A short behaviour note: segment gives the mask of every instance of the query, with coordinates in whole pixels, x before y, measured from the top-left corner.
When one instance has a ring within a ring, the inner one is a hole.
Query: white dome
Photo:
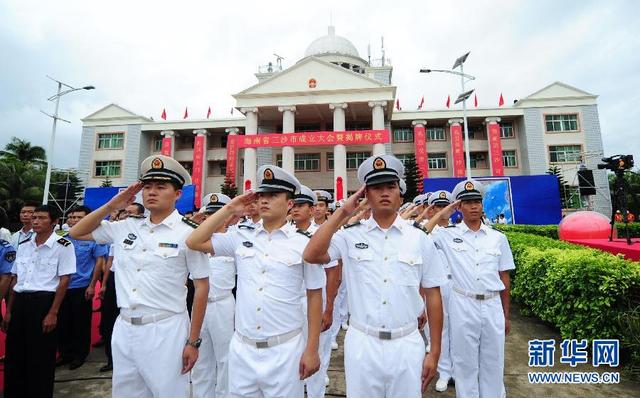
[[[331,54],[340,54],[360,58],[358,51],[351,41],[343,37],[335,35],[335,29],[333,26],[329,26],[328,35],[319,38],[313,41],[307,48],[305,52],[305,57],[318,55]]]

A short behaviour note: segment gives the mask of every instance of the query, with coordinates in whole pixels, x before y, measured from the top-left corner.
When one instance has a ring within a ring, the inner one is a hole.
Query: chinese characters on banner
[[[195,186],[194,201],[196,207],[200,207],[201,195],[202,197],[203,169],[204,155],[205,139],[204,135],[199,134],[195,137],[194,146],[193,164],[192,177],[192,182]]]
[[[227,156],[226,177],[231,179],[235,182],[236,175],[237,161],[237,141],[238,135],[228,135],[227,144]]]
[[[466,173],[465,166],[465,155],[464,153],[461,126],[459,123],[455,123],[450,126],[453,160],[453,177],[465,177]]]
[[[491,162],[491,168],[493,176],[504,176],[504,168],[502,156],[502,150],[500,136],[500,127],[497,122],[492,122],[488,124],[489,147]]]
[[[162,141],[161,154],[167,156],[173,156],[171,155],[172,149],[172,138],[168,136],[167,136],[162,139]]]
[[[249,135],[238,136],[238,148],[278,147],[289,146],[311,146],[334,145],[338,144],[347,145],[360,145],[380,143],[385,143],[389,142],[389,130],[363,130],[361,131],[325,132],[313,132],[282,134],[271,134]]]
[[[414,127],[414,141],[416,162],[421,174],[423,178],[428,178],[428,165],[427,158],[426,141],[425,126],[422,124],[416,124]]]

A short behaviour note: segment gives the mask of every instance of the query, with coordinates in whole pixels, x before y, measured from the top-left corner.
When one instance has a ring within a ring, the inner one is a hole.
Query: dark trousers
[[[46,292],[38,292],[34,293],[15,293],[12,311],[12,316],[7,333],[4,377],[5,375],[5,398],[15,397],[36,398],[53,396],[57,339],[57,328],[48,333],[43,333],[42,326],[43,320],[50,309],[54,298],[54,293]]]
[[[63,302],[60,309],[58,327],[59,325],[59,351],[62,358],[71,360],[84,361],[88,355],[90,350],[91,338],[92,302],[85,299],[86,288],[77,288],[67,289]]]
[[[115,274],[112,273],[107,282],[106,290],[102,301],[101,310],[100,332],[102,337],[103,337],[105,353],[109,364],[112,364],[111,339],[112,334],[115,322],[119,314],[119,309],[117,305],[117,300],[115,284]]]

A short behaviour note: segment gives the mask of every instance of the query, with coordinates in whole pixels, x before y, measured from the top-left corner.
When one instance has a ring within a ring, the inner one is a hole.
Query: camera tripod
[[[625,226],[625,232],[627,244],[632,246],[628,224],[628,209],[627,192],[630,192],[630,188],[628,183],[624,178],[624,170],[615,170],[614,191],[612,205],[611,227],[609,241],[611,242],[613,238],[613,233],[615,226],[615,217],[618,209],[622,215]]]

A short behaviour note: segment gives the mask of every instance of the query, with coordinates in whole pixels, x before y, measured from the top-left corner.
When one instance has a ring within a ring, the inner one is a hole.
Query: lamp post
[[[58,85],[57,93],[49,98],[48,101],[55,101],[55,109],[53,115],[45,114],[53,119],[53,125],[47,155],[47,167],[43,197],[43,204],[47,204],[50,185],[52,166],[52,157],[54,148],[56,128],[58,119],[62,120],[68,123],[71,123],[64,119],[60,118],[58,114],[59,108],[60,97],[75,91],[84,90],[92,90],[96,88],[93,86],[86,86],[78,88],[75,88],[62,82],[47,76],[51,80],[55,81]],[[62,90],[63,86],[68,88],[66,90]]]
[[[470,81],[475,80],[475,77],[464,73],[463,65],[470,53],[469,51],[456,60],[451,70],[435,69],[428,69],[426,68],[420,69],[420,73],[431,73],[433,72],[446,73],[460,76],[461,80],[462,93],[458,97],[455,102],[456,104],[462,101],[463,107],[463,116],[465,147],[466,169],[466,175],[467,179],[471,178],[470,150],[469,145],[468,127],[467,116],[466,101],[475,90],[465,91],[465,80]],[[455,71],[456,67],[460,67],[460,71]]]

